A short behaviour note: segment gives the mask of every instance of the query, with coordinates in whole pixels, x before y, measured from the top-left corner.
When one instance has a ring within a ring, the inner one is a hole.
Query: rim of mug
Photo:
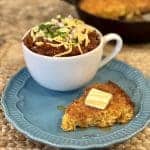
[[[31,54],[36,56],[39,57],[46,59],[57,60],[62,60],[75,59],[85,57],[90,55],[91,54],[96,53],[94,52],[99,51],[99,49],[103,44],[103,34],[96,28],[90,25],[88,25],[89,27],[93,29],[98,33],[100,40],[100,42],[98,46],[92,50],[88,52],[78,55],[72,56],[66,56],[60,57],[48,56],[36,53],[31,50],[24,44],[23,40],[30,31],[32,29],[30,29],[26,32],[25,33],[22,38],[21,40],[21,44],[23,48],[23,50],[27,51]]]

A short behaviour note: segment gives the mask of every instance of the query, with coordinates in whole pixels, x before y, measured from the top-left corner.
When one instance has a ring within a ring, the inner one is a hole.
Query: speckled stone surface
[[[43,21],[47,20],[51,17],[57,14],[71,14],[77,16],[74,8],[60,0],[14,0],[16,1],[10,0],[0,0],[0,93],[1,93],[8,79],[18,70],[24,66],[24,62],[21,50],[20,41],[22,36],[24,32],[32,26]],[[17,131],[8,123],[3,114],[1,106],[0,107],[0,150],[44,150],[56,150],[56,149],[40,143],[32,141]],[[124,45],[122,52],[117,56],[117,58],[126,62],[134,66],[142,71],[146,75],[150,75],[150,43],[145,44],[131,45]],[[113,145],[107,149],[112,150],[150,150],[150,127],[146,127],[144,130],[132,138],[125,142],[120,144]],[[113,46],[107,46],[105,50],[107,54]]]

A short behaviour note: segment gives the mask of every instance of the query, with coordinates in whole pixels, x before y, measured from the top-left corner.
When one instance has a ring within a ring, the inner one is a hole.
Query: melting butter
[[[105,109],[109,103],[113,96],[112,94],[107,92],[103,91],[93,88],[89,91],[89,92],[85,100],[85,104],[88,106],[94,107],[98,109]]]

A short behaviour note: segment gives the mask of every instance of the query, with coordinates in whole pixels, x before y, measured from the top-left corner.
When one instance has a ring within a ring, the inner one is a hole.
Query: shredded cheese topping
[[[67,51],[54,55],[57,57],[63,56],[71,53],[73,48],[74,47],[78,47],[80,53],[82,54],[83,52],[81,46],[81,44],[85,44],[86,47],[88,45],[90,41],[88,35],[89,33],[93,31],[93,29],[91,28],[82,21],[71,16],[65,17],[59,15],[54,19],[49,20],[51,21],[46,22],[32,28],[30,34],[32,38],[36,45],[36,40],[41,37],[45,40],[49,41],[48,42],[47,44],[49,44],[53,47],[57,47],[64,46],[66,50]],[[37,46],[42,44],[43,43],[38,43]]]

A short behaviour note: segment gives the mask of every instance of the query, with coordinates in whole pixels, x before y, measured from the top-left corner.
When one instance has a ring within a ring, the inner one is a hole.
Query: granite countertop
[[[71,14],[76,17],[77,15],[73,6],[71,6],[60,0],[18,0],[12,1],[0,0],[0,93],[1,93],[8,79],[19,69],[24,66],[24,62],[21,50],[20,40],[24,32],[32,26],[43,21],[45,21],[57,14]],[[28,149],[26,150],[34,149],[38,150],[43,149],[48,149],[52,150],[56,149],[40,143],[32,141],[28,139],[23,135],[17,131],[8,123],[3,114],[1,106],[0,107],[0,150],[6,149],[17,150]],[[137,68],[142,71],[146,75],[150,75],[150,43],[146,43],[148,44],[124,45],[123,49],[117,58],[124,61],[129,64]],[[109,150],[150,150],[150,127],[146,127],[143,131],[138,134],[124,143],[111,146]],[[108,46],[105,50],[106,52],[110,51],[109,49],[113,46]]]

